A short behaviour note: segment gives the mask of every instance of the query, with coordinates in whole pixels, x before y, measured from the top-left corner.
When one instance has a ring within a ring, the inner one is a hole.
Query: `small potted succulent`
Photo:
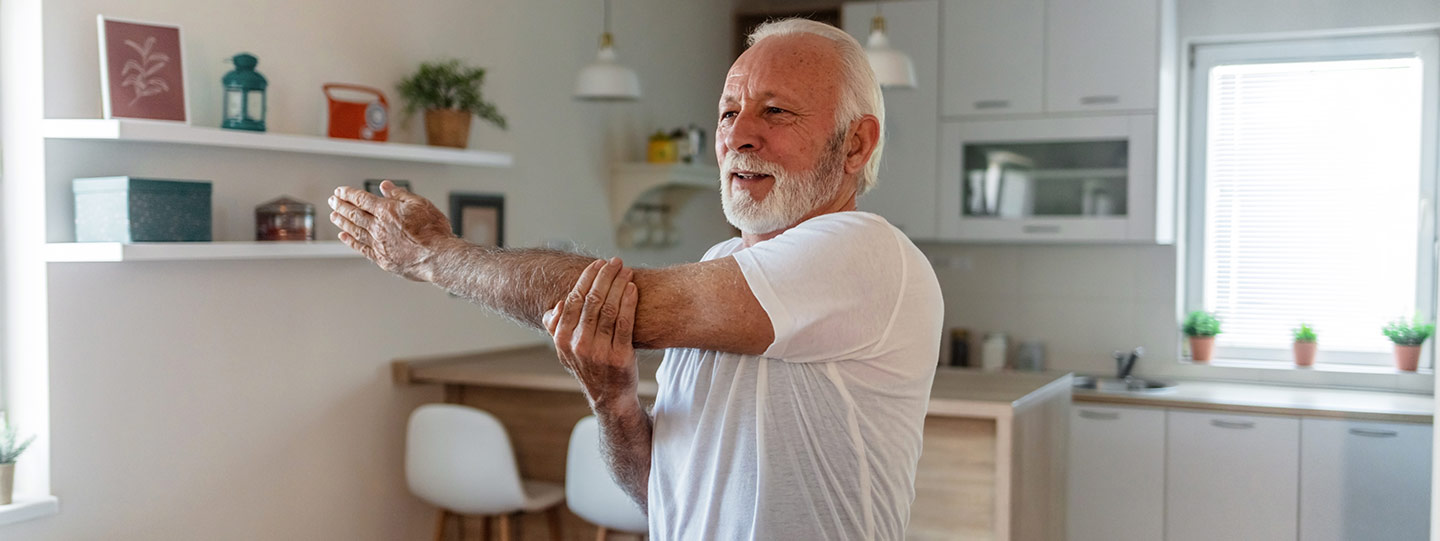
[[[25,451],[35,438],[34,435],[20,443],[16,429],[7,425],[0,433],[0,505],[12,504],[14,477],[14,468],[16,460]]]
[[[507,123],[494,104],[485,100],[481,91],[486,69],[464,66],[458,59],[436,62],[424,62],[415,73],[401,81],[397,88],[401,97],[405,100],[405,111],[407,115],[419,110],[424,110],[427,141],[429,145],[464,148],[468,145],[471,117],[476,116],[502,129],[506,129]]]
[[[1404,371],[1417,371],[1422,344],[1434,333],[1435,327],[1433,323],[1424,322],[1418,314],[1407,322],[1403,317],[1387,323],[1382,330],[1383,334],[1393,342],[1397,369]]]
[[[1306,323],[1302,322],[1297,328],[1292,329],[1292,333],[1294,340],[1293,348],[1295,364],[1298,366],[1308,367],[1313,365],[1317,349],[1317,335],[1312,327]]]
[[[1211,358],[1215,335],[1220,334],[1220,321],[1213,313],[1202,311],[1192,311],[1187,316],[1183,325],[1183,331],[1189,339],[1192,361],[1197,362],[1208,362]]]

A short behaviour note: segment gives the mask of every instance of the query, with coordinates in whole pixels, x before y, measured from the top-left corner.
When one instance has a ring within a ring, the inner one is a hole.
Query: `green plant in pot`
[[[1214,336],[1221,333],[1220,321],[1213,313],[1197,310],[1189,313],[1185,319],[1182,329],[1189,339],[1192,359],[1195,362],[1208,362],[1211,358],[1214,341]]]
[[[12,503],[13,494],[14,472],[15,462],[35,439],[33,435],[21,443],[16,429],[7,423],[4,429],[0,433],[0,505],[7,505]]]
[[[1297,328],[1292,329],[1292,334],[1294,341],[1293,348],[1295,363],[1298,366],[1308,367],[1313,365],[1317,349],[1317,335],[1313,328],[1306,323],[1302,322]]]
[[[1434,333],[1435,327],[1434,323],[1423,321],[1418,314],[1408,322],[1402,317],[1388,323],[1382,329],[1383,334],[1393,342],[1397,367],[1401,371],[1414,371],[1418,369],[1419,359],[1423,343]]]
[[[482,68],[465,66],[457,59],[422,63],[417,71],[399,83],[398,90],[405,103],[405,111],[408,116],[418,110],[425,111],[427,143],[431,145],[464,148],[468,145],[471,117],[476,116],[502,129],[507,127],[506,120],[494,105],[484,99],[481,89],[486,71]]]

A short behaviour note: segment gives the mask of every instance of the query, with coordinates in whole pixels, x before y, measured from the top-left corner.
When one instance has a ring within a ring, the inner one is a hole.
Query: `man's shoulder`
[[[741,246],[743,239],[739,237],[733,237],[713,245],[704,255],[700,261],[707,261],[720,258],[731,255]]]

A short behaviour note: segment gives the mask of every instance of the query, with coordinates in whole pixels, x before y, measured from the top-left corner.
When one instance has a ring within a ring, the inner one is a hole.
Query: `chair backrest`
[[[489,413],[470,407],[447,404],[427,404],[416,409],[410,416],[407,434],[405,468],[408,486],[414,494],[439,507],[463,514],[489,515],[518,511],[524,504],[524,493],[508,435],[498,420]]]
[[[568,450],[566,476],[566,505],[577,515],[589,522],[609,529],[632,533],[648,533],[648,519],[633,500],[615,483],[601,453],[598,422],[593,415],[579,421],[572,432]]]

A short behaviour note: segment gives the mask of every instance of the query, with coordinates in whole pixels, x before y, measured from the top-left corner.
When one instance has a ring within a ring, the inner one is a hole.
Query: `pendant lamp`
[[[613,38],[610,32],[610,17],[609,0],[604,1],[604,31],[601,36],[600,45],[596,60],[582,69],[577,77],[574,94],[575,99],[594,101],[631,101],[639,98],[641,92],[637,74],[631,69],[619,63],[613,48]]]
[[[867,58],[882,88],[915,88],[918,83],[912,59],[906,54],[890,46],[888,38],[885,33],[885,19],[881,13],[880,0],[876,0],[876,15],[872,20],[871,30],[866,47]]]

